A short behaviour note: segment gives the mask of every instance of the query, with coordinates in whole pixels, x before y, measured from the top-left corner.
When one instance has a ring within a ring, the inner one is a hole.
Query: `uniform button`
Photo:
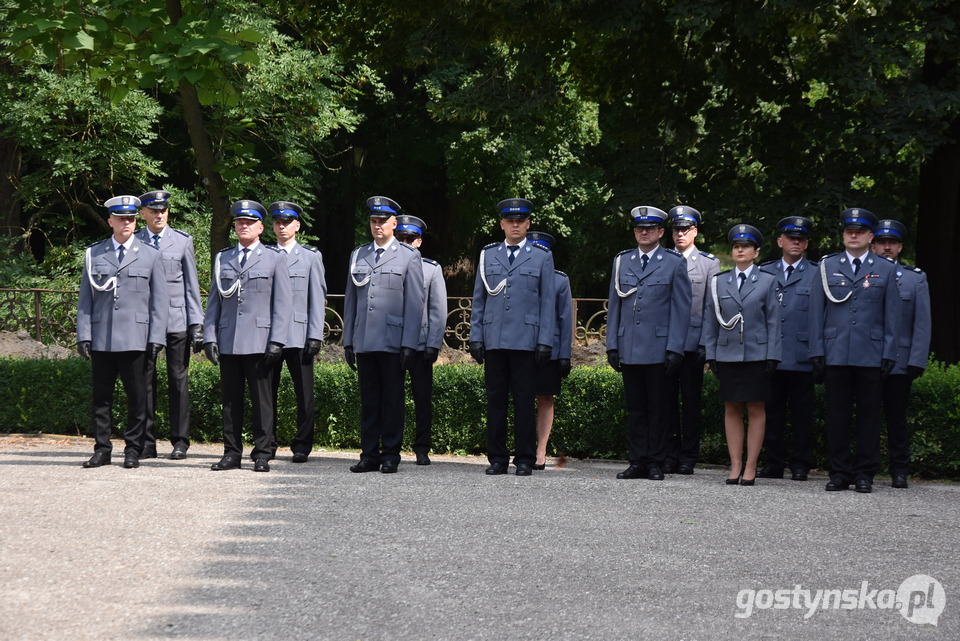
[[[241,311],[239,311],[238,314],[238,316],[242,316],[243,312]]]
[[[509,305],[508,307],[507,305],[505,308],[505,311],[509,311],[510,309]]]
[[[119,307],[117,306],[115,306],[115,310],[119,310]]]

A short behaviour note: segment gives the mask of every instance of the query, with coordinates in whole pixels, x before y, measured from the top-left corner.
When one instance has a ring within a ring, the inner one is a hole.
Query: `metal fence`
[[[65,291],[38,289],[0,289],[0,331],[14,331],[25,330],[39,342],[67,347],[75,344],[77,291]],[[592,343],[605,340],[607,305],[606,299],[580,298],[573,301],[575,323],[574,342],[585,347]],[[472,301],[471,297],[448,297],[445,343],[452,348],[466,351],[468,347]],[[340,344],[343,336],[343,295],[328,295],[324,332],[324,341],[329,344]]]

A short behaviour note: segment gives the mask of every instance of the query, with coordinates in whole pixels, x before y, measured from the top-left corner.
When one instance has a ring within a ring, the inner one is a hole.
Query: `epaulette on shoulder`
[[[827,254],[823,256],[822,256],[821,260],[825,260],[832,257],[839,255],[841,252],[835,252],[833,253]]]
[[[555,268],[555,273],[565,278],[569,278],[567,274],[560,270],[556,270]]]
[[[635,249],[637,248],[634,248],[630,249],[626,249],[619,252],[618,255],[619,256],[627,255],[632,253],[637,250]]]
[[[278,253],[284,251],[277,245],[264,245],[264,247]]]
[[[406,243],[405,243],[400,242],[399,245],[409,251],[418,251],[413,246]]]
[[[108,238],[104,240],[99,240],[92,243],[87,246],[88,248],[92,248],[101,244],[101,243],[111,240]]]
[[[773,259],[760,264],[760,268],[774,265],[781,259]]]
[[[191,238],[191,235],[185,231],[175,228],[169,228],[173,231],[179,234],[188,238]]]
[[[319,253],[319,249],[308,245],[301,245],[301,249],[302,248],[315,253]]]
[[[422,261],[435,266],[439,266],[439,263],[432,259],[424,257],[422,257]]]
[[[924,273],[923,270],[918,267],[905,264],[901,264],[902,268],[907,271],[911,271],[917,273]]]
[[[530,243],[536,248],[546,252],[549,252],[550,250],[544,247],[538,243]]]
[[[673,248],[663,247],[662,249],[668,253],[678,257],[683,258],[683,254],[675,249]]]
[[[482,248],[484,250],[493,248],[500,244],[499,240],[498,242],[493,242],[487,245]]]
[[[726,274],[732,272],[734,268],[730,268],[728,269],[720,271],[718,275]]]
[[[894,263],[897,261],[885,256],[880,256],[878,253],[877,257],[882,258],[893,264]]]
[[[220,253],[228,251],[234,248],[233,244],[232,246],[228,246],[218,251],[220,252],[217,253]]]
[[[706,258],[713,260],[719,260],[714,254],[704,251],[700,250],[700,255]]]
[[[145,246],[150,248],[150,249],[155,251],[159,251],[159,248],[154,246],[152,243],[149,243],[141,239],[141,244]]]

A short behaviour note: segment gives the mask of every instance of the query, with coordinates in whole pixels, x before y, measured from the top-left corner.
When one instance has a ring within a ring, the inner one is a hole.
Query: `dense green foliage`
[[[91,388],[89,363],[78,359],[60,361],[0,359],[0,432],[57,433],[91,435],[90,418]],[[556,400],[556,418],[548,449],[550,455],[615,459],[626,458],[626,423],[621,376],[608,367],[579,367],[563,382],[562,394]],[[932,361],[929,371],[914,383],[909,413],[912,438],[912,473],[929,478],[960,478],[960,365],[947,366]],[[486,451],[486,405],[482,368],[474,365],[444,365],[435,367],[433,452],[478,455]],[[343,363],[315,365],[316,403],[316,446],[337,449],[359,449],[359,394],[356,374]],[[219,389],[219,368],[199,359],[190,364],[191,434],[195,441],[218,442],[222,437]],[[723,404],[718,400],[716,378],[708,374],[705,378],[701,462],[722,465],[729,461],[723,431]],[[287,446],[295,433],[296,404],[292,384],[284,368],[279,396],[278,442]],[[817,388],[818,467],[825,468],[822,385]],[[414,434],[414,405],[408,392],[404,451],[410,450]],[[113,415],[115,430],[125,421],[125,396],[118,382]],[[166,404],[161,403],[156,416],[161,440],[166,438],[169,424]],[[165,376],[158,381],[160,398],[166,397]],[[249,415],[245,422],[245,439],[251,440]]]

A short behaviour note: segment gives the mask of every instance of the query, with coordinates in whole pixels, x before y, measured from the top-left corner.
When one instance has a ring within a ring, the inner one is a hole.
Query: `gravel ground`
[[[214,473],[207,468],[220,457],[220,446],[195,445],[186,461],[152,460],[135,469],[79,467],[94,449],[88,438],[0,436],[0,640],[58,639],[345,639],[750,639],[960,639],[960,487],[918,482],[897,491],[879,478],[872,495],[824,492],[825,476],[804,483],[760,480],[755,487],[725,486],[725,470],[709,469],[659,482],[615,480],[623,463],[573,460],[527,477],[485,477],[482,458],[435,456],[431,467],[416,467],[406,455],[397,475],[349,473],[356,452],[322,452],[295,466],[284,451],[270,474],[255,474],[247,460],[242,470]],[[806,609],[802,590],[851,590],[843,608]],[[889,602],[902,584],[915,606],[906,612],[868,607]],[[912,622],[942,610],[936,625]],[[906,582],[913,575],[930,575],[942,588],[928,581]]]

